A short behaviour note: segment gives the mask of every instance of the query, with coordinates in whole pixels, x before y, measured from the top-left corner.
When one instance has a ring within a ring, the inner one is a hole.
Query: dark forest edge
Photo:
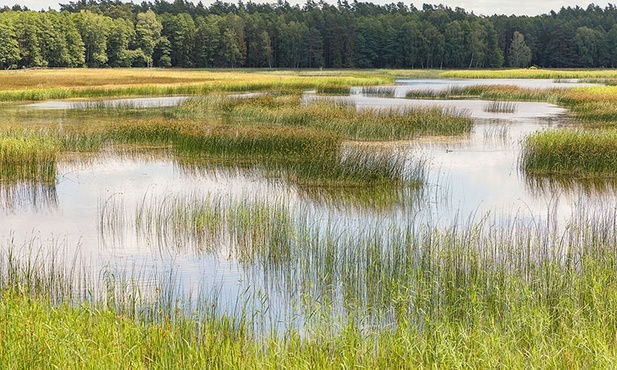
[[[534,17],[497,15],[479,16],[460,8],[424,4],[421,10],[403,3],[378,5],[372,3],[339,1],[336,5],[308,0],[302,7],[281,1],[275,4],[243,3],[234,4],[217,1],[208,7],[200,2],[196,5],[185,0],[144,2],[140,4],[106,1],[81,0],[60,5],[60,10],[32,11],[17,5],[0,9],[0,68],[62,67],[159,67],[210,68],[266,67],[285,68],[489,68],[535,66],[553,68],[611,68],[617,66],[617,49],[609,46],[617,44],[617,7],[611,4],[604,8],[592,4],[586,8],[567,8]]]

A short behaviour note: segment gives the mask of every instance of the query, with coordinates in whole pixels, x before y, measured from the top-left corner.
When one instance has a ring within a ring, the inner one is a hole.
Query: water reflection
[[[47,110],[92,109],[114,108],[123,109],[135,109],[154,108],[171,107],[176,106],[190,98],[186,96],[176,96],[172,97],[159,97],[137,98],[118,99],[108,100],[84,101],[47,101],[28,104],[23,107],[32,109]]]
[[[527,189],[534,197],[541,198],[545,198],[553,194],[563,194],[571,196],[576,195],[591,199],[600,197],[604,195],[611,195],[615,196],[617,193],[617,179],[613,178],[580,178],[560,176],[542,176],[524,175],[526,180]]]
[[[43,212],[50,211],[56,208],[58,203],[57,193],[55,184],[49,184],[26,182],[21,182],[17,183],[4,183],[0,184],[0,208],[4,209],[6,213],[12,213],[22,209],[30,209],[36,212]]]

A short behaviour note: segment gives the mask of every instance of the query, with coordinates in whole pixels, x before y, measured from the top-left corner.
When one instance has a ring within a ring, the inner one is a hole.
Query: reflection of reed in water
[[[556,194],[583,195],[587,197],[602,195],[612,195],[617,194],[617,178],[580,178],[565,176],[537,176],[525,174],[526,187],[531,194],[537,197],[544,197],[547,195]]]
[[[483,129],[483,138],[486,143],[491,143],[491,142],[507,144],[507,143],[510,138],[510,126],[507,121],[497,120],[488,120],[488,124]]]
[[[492,113],[514,113],[518,110],[518,105],[514,102],[502,101],[490,101],[484,105],[484,111]]]
[[[10,211],[18,209],[31,208],[36,210],[49,209],[57,208],[57,190],[55,184],[27,183],[18,183],[16,184],[0,184],[0,207]]]

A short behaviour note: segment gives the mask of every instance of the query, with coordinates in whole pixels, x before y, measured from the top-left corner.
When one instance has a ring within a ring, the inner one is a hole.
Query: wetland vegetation
[[[511,86],[476,86],[449,89],[445,92],[414,91],[397,100],[392,84],[395,75],[414,75],[415,71],[173,71],[153,70],[10,71],[0,76],[5,82],[28,73],[28,81],[0,92],[4,121],[0,136],[0,182],[4,208],[0,244],[0,362],[15,367],[122,368],[253,368],[276,367],[303,368],[363,367],[378,368],[517,368],[610,367],[617,362],[617,274],[617,215],[610,202],[592,212],[583,198],[564,219],[550,203],[542,213],[501,216],[498,212],[461,214],[449,219],[429,207],[446,207],[450,197],[432,189],[449,184],[433,183],[431,160],[415,152],[411,143],[444,141],[449,162],[480,125],[471,112],[456,108],[427,106],[361,107],[348,96],[355,86],[368,98],[404,101],[413,98],[473,97],[484,100],[479,111],[502,118],[525,111],[524,101],[546,101],[565,106],[576,127],[549,127],[513,144],[522,146],[516,167],[524,178],[613,179],[616,155],[613,110],[617,111],[617,90],[610,86],[534,89]],[[132,174],[115,187],[112,171],[93,178],[107,185],[96,188],[94,213],[78,208],[74,217],[92,225],[92,235],[63,235],[45,230],[46,217],[70,217],[70,211],[43,207],[21,217],[20,208],[43,197],[51,204],[80,201],[83,193],[92,192],[82,168],[95,168],[100,161],[116,171],[124,162]],[[178,106],[140,108],[135,106],[77,105],[72,109],[41,110],[26,107],[32,101],[67,98],[80,103],[104,97],[187,95]],[[610,72],[530,70],[538,76],[586,77],[610,76]],[[146,169],[172,162],[170,177],[183,181],[159,188],[142,185],[165,181],[163,175]],[[490,147],[486,132],[506,138],[510,127],[486,121],[489,129],[479,136]],[[222,263],[230,277],[202,275]],[[511,70],[506,77],[522,77],[524,70]],[[470,71],[488,77],[503,71]],[[469,73],[431,71],[434,76]]]

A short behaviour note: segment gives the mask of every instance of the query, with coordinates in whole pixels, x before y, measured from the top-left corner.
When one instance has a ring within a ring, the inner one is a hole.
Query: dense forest
[[[218,1],[209,6],[178,0],[172,3],[160,0],[138,4],[106,0],[82,0],[60,5],[60,10],[32,11],[17,5],[0,10],[0,68],[58,67],[119,67],[142,66],[177,67],[378,68],[480,68],[541,66],[546,67],[617,67],[617,7],[610,5],[604,8],[592,4],[587,8],[568,8],[535,17],[498,15],[478,16],[463,9],[424,4],[421,10],[401,3],[384,5],[362,2],[339,1],[336,5],[309,0],[302,6],[293,6],[281,0],[276,4],[242,3],[232,4]]]

